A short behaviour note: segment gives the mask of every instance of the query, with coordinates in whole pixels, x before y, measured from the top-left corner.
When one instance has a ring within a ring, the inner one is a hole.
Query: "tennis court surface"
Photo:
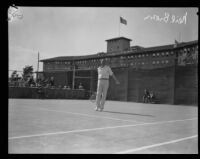
[[[149,104],[126,102],[108,101],[106,102],[104,111],[100,112],[94,111],[95,105],[87,100],[53,100],[25,99],[9,99],[8,142],[8,149],[9,153],[38,153],[36,154],[45,153],[68,154],[81,153],[94,154],[98,153],[109,154],[179,154],[198,154],[198,106],[182,106],[155,104]]]

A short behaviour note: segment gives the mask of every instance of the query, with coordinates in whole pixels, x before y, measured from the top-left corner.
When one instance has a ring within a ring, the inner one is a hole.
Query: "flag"
[[[127,25],[127,21],[121,17],[120,18],[120,23],[122,23],[126,25]]]

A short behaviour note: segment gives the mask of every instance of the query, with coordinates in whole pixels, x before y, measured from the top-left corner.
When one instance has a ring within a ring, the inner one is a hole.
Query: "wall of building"
[[[155,92],[156,96],[162,104],[163,103],[173,104],[173,100],[174,82],[174,71],[173,67],[168,67],[166,68],[160,68],[149,70],[130,70],[129,75],[129,79],[128,100],[138,102],[142,102],[142,98],[144,94],[144,89],[147,89]],[[136,83],[132,86],[130,85],[133,83]]]
[[[192,105],[197,105],[198,103],[198,70],[197,66],[193,65],[189,66],[178,66],[176,67],[175,82],[175,100],[174,104]]]
[[[129,101],[138,102],[142,102],[142,98],[144,94],[144,89],[147,89],[151,91],[154,91],[157,97],[161,103],[172,104],[173,104],[174,100],[174,67],[169,67],[167,68],[160,68],[151,70],[133,69],[135,68],[130,69],[124,68],[117,69],[113,69],[113,71],[116,76],[119,80],[120,81],[120,85],[116,85],[114,80],[111,77],[110,82],[110,87],[109,87],[107,99],[110,100]]]
[[[145,88],[154,91],[160,103],[173,104],[187,104],[198,105],[197,95],[198,96],[197,74],[198,54],[198,48],[197,44],[181,48],[169,49],[153,51],[137,53],[127,54],[118,55],[110,57],[105,57],[110,63],[111,68],[121,83],[120,85],[116,85],[114,80],[110,77],[110,86],[108,90],[107,99],[112,100],[127,101],[142,102],[142,98]],[[88,71],[80,71],[78,76],[91,76],[91,79],[75,79],[75,85],[79,85],[80,81],[87,90],[96,91],[97,85],[97,71],[98,63],[99,59],[83,59],[75,61],[75,62],[78,67],[82,67],[82,69],[88,69]],[[66,83],[72,84],[72,70],[67,73],[56,71],[59,73],[54,73],[56,84],[60,84],[62,85]],[[71,69],[71,65],[69,65],[61,63],[58,67],[59,63],[53,62],[51,64],[56,64],[55,66],[47,65],[47,67],[53,68],[52,70],[62,69],[63,71],[67,69]],[[52,73],[48,73],[50,77]]]
[[[128,84],[127,86],[128,82],[128,69],[124,68],[114,68],[116,69],[112,69],[112,70],[116,77],[120,82],[120,85],[116,85],[116,84],[113,78],[110,78],[109,82],[109,86],[107,98],[108,100],[112,100],[127,101],[127,90]]]

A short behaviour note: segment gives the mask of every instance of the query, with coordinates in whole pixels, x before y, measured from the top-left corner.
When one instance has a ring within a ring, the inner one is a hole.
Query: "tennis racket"
[[[91,92],[90,95],[89,100],[93,103],[97,102],[96,101],[96,94],[98,93],[94,92]]]

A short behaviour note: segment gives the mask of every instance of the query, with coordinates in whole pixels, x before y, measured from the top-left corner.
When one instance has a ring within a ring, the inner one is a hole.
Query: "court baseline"
[[[153,145],[143,146],[138,148],[126,150],[115,153],[117,154],[123,154],[132,153],[138,151],[147,149],[155,147],[157,147],[165,145],[174,143],[190,139],[198,137],[198,135],[195,135],[187,137],[174,140],[172,140],[165,142],[154,144]]]
[[[7,138],[10,140],[15,139],[30,138],[35,137],[48,136],[53,135],[66,134],[71,133],[86,132],[100,130],[113,129],[117,128],[130,127],[140,126],[153,125],[163,124],[170,123],[181,122],[183,121],[194,120],[198,118],[191,118],[189,119],[176,120],[164,121],[156,122],[142,123],[130,125],[123,125],[119,126],[105,127],[98,128],[84,129],[77,130],[65,131],[58,132],[48,133],[39,134],[31,135],[20,136],[12,137]]]

